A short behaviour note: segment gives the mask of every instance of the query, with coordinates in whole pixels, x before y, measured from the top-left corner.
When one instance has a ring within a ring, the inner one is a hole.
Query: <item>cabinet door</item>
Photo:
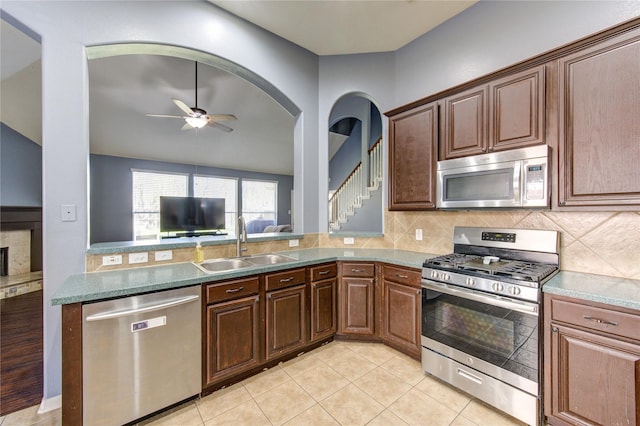
[[[340,332],[346,334],[371,335],[375,334],[374,318],[374,293],[375,287],[373,278],[362,278],[342,277],[341,300],[341,305]]]
[[[436,103],[431,103],[398,115],[390,117],[389,128],[389,210],[426,210],[435,208],[436,153],[438,138],[438,108]]]
[[[551,407],[547,407],[546,413],[550,418],[550,423],[554,424],[553,418],[570,424],[591,425],[636,425],[640,419],[640,347],[596,334],[564,326],[551,323]]]
[[[311,282],[311,333],[310,340],[315,341],[333,335],[337,329],[337,281],[335,277],[324,280]]]
[[[267,293],[266,314],[266,341],[267,347],[266,356],[267,360],[282,354],[290,352],[305,345],[307,341],[306,332],[307,325],[306,318],[306,285],[300,285]]]
[[[417,356],[420,352],[420,330],[421,290],[408,286],[385,280],[383,284],[384,288],[383,301],[384,299],[383,326],[383,339],[388,342],[399,346],[408,353]]]
[[[545,70],[544,65],[536,68],[509,76],[491,83],[489,87],[490,94],[489,105],[490,116],[489,125],[490,136],[488,151],[495,151],[525,147],[544,143],[545,105]]]
[[[637,163],[640,155],[640,30],[637,29],[626,34],[611,39],[563,58],[559,62],[560,124],[559,157],[559,206],[640,206],[640,168]]]
[[[259,349],[259,297],[255,295],[249,297],[207,306],[206,311],[206,318],[207,322],[206,333],[206,385],[210,384],[218,380],[228,377],[256,366],[260,362]]]
[[[443,99],[444,106],[443,129],[443,139],[440,145],[440,160],[478,154],[486,153],[488,148],[488,137],[487,86],[481,86]]]

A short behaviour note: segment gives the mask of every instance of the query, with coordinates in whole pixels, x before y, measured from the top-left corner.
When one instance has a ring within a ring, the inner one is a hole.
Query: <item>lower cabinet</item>
[[[310,284],[311,299],[310,320],[310,341],[313,342],[332,336],[337,330],[337,292],[337,267],[335,263],[310,268],[311,283]]]
[[[567,298],[545,295],[545,414],[550,425],[638,425],[640,420],[640,313],[588,303]]]
[[[340,264],[341,273],[340,296],[341,301],[340,328],[340,333],[347,335],[373,336],[376,332],[375,321],[375,283],[374,274],[375,268],[373,263],[345,263]]]
[[[260,362],[260,346],[259,342],[260,330],[259,312],[260,300],[258,293],[259,283],[258,278],[239,280],[223,284],[206,285],[206,309],[205,370],[205,386],[251,369],[257,366]]]
[[[266,301],[266,361],[281,355],[295,351],[305,346],[307,342],[307,333],[306,272],[304,268],[266,275],[265,279]]]
[[[387,344],[415,357],[420,357],[421,297],[421,271],[384,265],[382,269],[383,283],[383,304],[381,336]]]

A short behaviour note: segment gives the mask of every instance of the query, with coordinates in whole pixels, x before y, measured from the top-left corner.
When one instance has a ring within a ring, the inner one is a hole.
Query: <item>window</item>
[[[258,232],[263,232],[264,228],[269,225],[277,225],[277,190],[278,182],[274,181],[263,181],[242,179],[242,215],[247,225],[247,230],[249,233]]]
[[[221,198],[225,198],[225,230],[231,235],[236,235],[236,229],[237,207],[238,178],[229,178],[198,175],[194,175],[193,187],[193,193],[195,197]]]
[[[188,174],[166,173],[148,171],[132,170],[133,192],[133,222],[134,240],[151,239],[157,239],[160,233],[160,209],[159,202],[160,196],[188,196]]]

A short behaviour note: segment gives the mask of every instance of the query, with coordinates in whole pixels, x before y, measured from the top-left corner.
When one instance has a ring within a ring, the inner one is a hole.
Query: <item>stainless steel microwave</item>
[[[550,206],[549,187],[549,147],[544,145],[440,161],[437,165],[437,208],[446,209],[485,208],[542,208]]]

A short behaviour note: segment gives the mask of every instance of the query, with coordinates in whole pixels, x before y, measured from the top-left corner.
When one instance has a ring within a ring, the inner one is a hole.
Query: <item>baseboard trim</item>
[[[38,410],[38,414],[42,414],[51,411],[61,408],[62,396],[58,395],[50,398],[43,398]]]

